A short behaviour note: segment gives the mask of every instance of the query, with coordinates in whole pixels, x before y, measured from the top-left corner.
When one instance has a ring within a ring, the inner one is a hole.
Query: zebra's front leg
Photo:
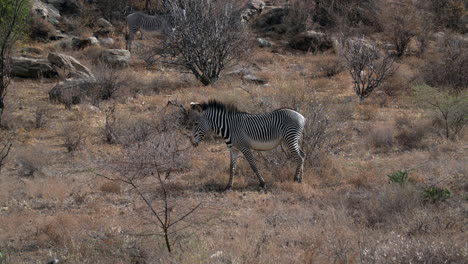
[[[260,184],[260,188],[261,187],[264,189],[266,189],[266,184],[264,180],[259,173],[258,169],[255,162],[254,157],[250,149],[244,148],[245,149],[241,149],[241,151],[250,165],[252,169],[256,175],[259,180]]]
[[[235,172],[237,163],[238,155],[239,153],[237,149],[230,148],[230,175],[228,184],[225,189],[226,190],[228,190],[232,188],[233,183],[233,179]]]

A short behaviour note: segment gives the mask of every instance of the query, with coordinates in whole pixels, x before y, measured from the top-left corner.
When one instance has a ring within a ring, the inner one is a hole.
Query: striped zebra
[[[167,16],[161,15],[157,15],[153,16],[140,12],[136,12],[127,16],[126,19],[128,32],[126,35],[126,46],[127,50],[131,51],[132,42],[137,31],[141,30],[148,31],[157,31],[161,32],[166,29],[167,29],[168,25],[167,20]]]
[[[192,143],[195,147],[201,142],[207,131],[213,131],[218,135],[223,137],[230,151],[230,175],[228,184],[225,189],[231,189],[233,182],[233,177],[235,172],[237,159],[239,152],[243,154],[258,178],[262,188],[266,187],[265,181],[259,173],[258,169],[251,150],[270,150],[278,146],[281,142],[285,142],[289,150],[297,164],[294,180],[302,183],[303,166],[305,155],[299,146],[299,142],[304,128],[305,118],[299,113],[291,109],[285,108],[278,109],[268,113],[260,114],[251,114],[239,111],[236,107],[224,104],[215,100],[211,100],[206,103],[192,103],[191,108],[197,112],[198,116],[192,133]]]

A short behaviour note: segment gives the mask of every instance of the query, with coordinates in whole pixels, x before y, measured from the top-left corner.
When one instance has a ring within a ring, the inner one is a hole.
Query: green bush
[[[406,170],[400,170],[388,175],[389,181],[389,183],[395,183],[402,184],[408,182],[409,178],[409,172]]]
[[[0,264],[6,264],[10,261],[7,260],[9,259],[7,254],[4,251],[0,250]]]
[[[424,190],[423,195],[425,200],[430,202],[433,203],[440,201],[444,201],[449,198],[451,197],[451,193],[448,189],[436,187],[435,185]]]

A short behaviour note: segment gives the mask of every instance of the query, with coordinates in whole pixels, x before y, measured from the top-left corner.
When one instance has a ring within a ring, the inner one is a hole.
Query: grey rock
[[[81,5],[79,1],[75,0],[45,0],[45,2],[51,4],[61,12],[64,14],[79,14],[81,9]]]
[[[266,80],[257,76],[252,74],[250,74],[242,76],[242,80],[248,82],[254,83],[257,84],[266,84],[267,82]]]
[[[66,105],[79,104],[85,101],[89,96],[92,92],[96,86],[96,80],[91,78],[84,78],[80,79],[67,79],[56,84],[49,92],[49,99],[52,101],[56,101],[62,103]]]
[[[105,50],[102,54],[102,57],[103,61],[112,66],[121,67],[128,67],[131,59],[131,55],[129,51],[128,50],[116,49],[107,49],[109,50]]]
[[[50,22],[51,24],[56,25],[58,24],[61,17],[59,10],[58,10],[53,6],[49,4],[44,3],[38,0],[33,0],[32,3],[32,11],[37,15]]]
[[[68,37],[68,35],[67,35],[61,31],[60,30],[56,30],[56,34],[52,36],[49,37],[50,40],[60,40]]]
[[[103,39],[99,39],[100,44],[106,46],[110,46],[114,44],[114,42],[113,38],[101,38]]]
[[[326,34],[321,32],[311,31],[307,31],[302,33],[301,33],[292,38],[289,42],[289,46],[294,49],[298,49],[298,50],[315,52],[320,51],[324,51],[333,48],[333,43],[330,37]]]
[[[100,42],[99,41],[96,37],[89,37],[85,39],[88,40],[89,40],[90,45],[99,45]]]
[[[92,45],[92,40],[89,38],[84,38],[72,37],[71,42],[71,47],[76,50],[80,50]]]
[[[96,23],[96,25],[100,27],[100,28],[109,29],[113,29],[113,25],[110,22],[103,18],[99,18]]]
[[[65,38],[56,43],[55,46],[57,49],[66,50],[71,49],[72,47],[72,38]]]
[[[42,49],[31,47],[21,48],[21,55],[25,57],[32,58],[34,58],[43,54],[43,53]]]
[[[50,62],[46,60],[26,58],[24,57],[12,57],[12,72],[11,70],[12,75],[16,77],[31,78],[39,78],[43,77],[48,78],[53,77],[58,75],[57,71],[53,68]]]
[[[92,79],[95,77],[92,73],[87,67],[83,65],[74,58],[70,56],[58,53],[49,53],[48,59],[53,66],[59,69],[65,70],[66,74],[67,74],[66,78],[88,78]]]
[[[257,43],[259,46],[260,47],[271,47],[272,45],[273,44],[269,41],[265,39],[261,38],[257,38]]]
[[[241,13],[241,17],[242,21],[248,21],[257,16],[261,14],[261,13],[265,7],[265,2],[264,2],[260,0],[250,0],[245,6],[243,11]]]

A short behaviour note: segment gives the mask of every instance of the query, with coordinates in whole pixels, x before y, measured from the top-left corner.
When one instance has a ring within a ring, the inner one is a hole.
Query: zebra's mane
[[[203,110],[212,109],[225,111],[231,113],[245,113],[241,111],[233,104],[227,103],[223,103],[213,99],[214,100],[210,100],[206,103],[203,103],[199,106],[201,106]]]

